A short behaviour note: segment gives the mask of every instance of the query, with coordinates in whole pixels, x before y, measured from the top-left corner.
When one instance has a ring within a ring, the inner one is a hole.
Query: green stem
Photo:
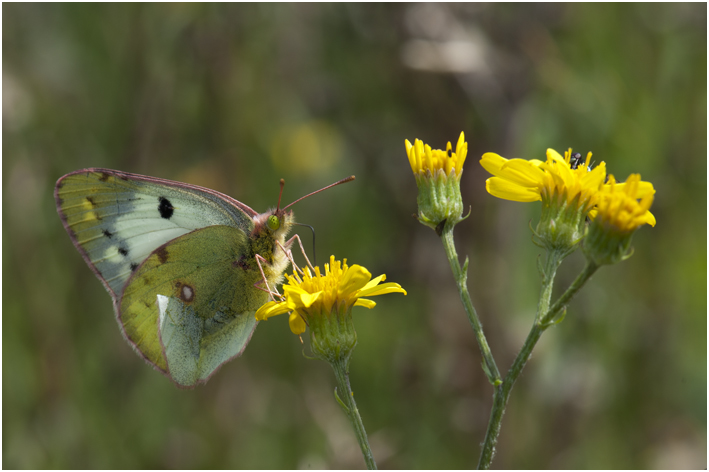
[[[552,306],[546,316],[542,318],[542,324],[549,326],[561,311],[571,299],[583,286],[598,269],[598,265],[591,261],[588,261],[584,269],[581,273],[567,290]]]
[[[564,255],[552,250],[547,255],[539,304],[536,318],[533,326],[502,384],[497,387],[495,391],[492,410],[478,466],[479,469],[489,469],[495,453],[495,448],[500,431],[502,418],[513,386],[528,361],[535,346],[544,331],[556,323],[557,316],[569,301],[588,280],[599,267],[592,262],[588,262],[583,271],[561,297],[549,308],[554,278],[558,267]]]
[[[467,285],[467,267],[468,263],[467,258],[463,268],[461,268],[455,246],[453,235],[453,225],[446,224],[442,232],[441,237],[458,289],[460,297],[476,337],[477,342],[482,353],[484,370],[490,382],[493,386],[497,386],[502,382],[499,371],[484,334],[482,326],[471,300]]]
[[[331,363],[336,375],[338,386],[335,393],[339,402],[353,426],[359,444],[368,470],[376,470],[377,467],[369,445],[366,432],[360,415],[356,405],[349,381],[348,364],[348,360],[337,360]],[[337,393],[338,389],[344,398],[340,397]]]

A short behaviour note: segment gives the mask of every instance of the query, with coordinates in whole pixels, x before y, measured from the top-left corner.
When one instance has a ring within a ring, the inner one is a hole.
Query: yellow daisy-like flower
[[[421,140],[416,139],[413,146],[407,139],[405,142],[406,150],[412,170],[414,174],[432,176],[438,173],[439,171],[448,176],[453,170],[459,179],[462,173],[463,165],[467,156],[467,143],[465,140],[464,132],[461,132],[457,143],[455,152],[452,152],[452,147],[449,141],[447,145],[446,151],[440,150],[433,150],[429,145],[425,145]]]
[[[538,160],[506,159],[494,153],[485,153],[480,162],[483,167],[494,176],[486,180],[486,189],[490,194],[499,198],[520,202],[547,201],[557,198],[562,198],[569,202],[575,201],[578,207],[589,209],[597,202],[597,195],[603,184],[606,174],[605,161],[590,169],[590,160],[593,153],[588,153],[584,162],[572,163],[572,149],[567,150],[563,157],[554,149],[547,149],[547,160],[543,162]]]
[[[410,165],[415,177],[419,191],[417,199],[418,209],[418,218],[420,222],[436,230],[440,236],[444,224],[450,228],[462,220],[463,205],[460,190],[460,181],[467,154],[468,146],[462,131],[454,151],[449,141],[445,151],[434,149],[417,139],[413,145],[406,139],[405,144]]]
[[[288,282],[283,287],[285,300],[277,302],[271,301],[262,306],[256,313],[256,320],[264,320],[283,313],[291,312],[289,323],[293,334],[302,334],[310,321],[317,317],[328,316],[334,312],[348,311],[354,306],[362,306],[372,309],[377,303],[366,298],[390,293],[402,293],[406,295],[406,291],[397,283],[382,283],[387,277],[383,274],[373,279],[371,273],[365,268],[359,265],[347,266],[346,259],[341,262],[331,256],[329,264],[325,264],[325,274],[321,274],[319,267],[315,267],[314,276],[307,267],[302,277],[296,272],[292,275],[286,275]]]
[[[590,226],[584,242],[584,251],[587,257],[597,265],[612,264],[622,261],[631,255],[630,245],[633,233],[641,226],[645,224],[655,227],[656,219],[649,209],[653,203],[655,190],[650,182],[642,182],[639,174],[632,174],[624,184],[618,184],[611,174],[600,196],[596,217]]]
[[[609,175],[608,183],[604,187],[597,209],[596,223],[609,226],[620,232],[633,232],[640,226],[647,224],[654,227],[656,223],[655,217],[649,210],[653,202],[655,190],[650,182],[642,182],[640,174],[631,174],[624,184],[617,184],[614,175]]]
[[[506,159],[494,153],[483,154],[480,164],[494,176],[487,179],[486,188],[491,195],[504,199],[523,202],[542,201],[542,214],[535,233],[541,244],[548,249],[555,249],[567,253],[574,249],[583,236],[583,226],[586,216],[593,218],[593,210],[598,201],[606,175],[605,161],[592,168],[590,162],[592,154],[588,153],[584,161],[579,154],[573,154],[570,148],[563,157],[553,149],[547,149],[547,161],[516,159]]]
[[[400,285],[395,283],[381,283],[387,278],[383,274],[373,279],[370,272],[360,265],[347,266],[346,259],[341,262],[331,256],[329,264],[325,264],[325,274],[321,274],[319,267],[314,268],[314,276],[307,267],[302,277],[295,271],[292,276],[287,276],[289,282],[283,286],[284,294],[283,301],[276,302],[272,301],[262,306],[255,314],[257,320],[265,320],[273,316],[290,312],[289,323],[292,332],[298,335],[304,332],[307,326],[310,330],[311,350],[316,357],[327,361],[347,364],[357,342],[357,337],[352,320],[351,311],[354,306],[375,307],[375,302],[363,297],[369,297],[391,293],[407,293]]]

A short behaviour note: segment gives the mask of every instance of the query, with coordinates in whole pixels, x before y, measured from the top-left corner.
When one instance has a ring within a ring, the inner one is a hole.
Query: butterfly
[[[111,295],[117,321],[126,340],[149,364],[172,379],[178,386],[190,388],[207,381],[220,366],[241,354],[256,328],[255,311],[266,302],[292,259],[289,247],[298,236],[285,240],[295,221],[290,206],[308,196],[336,185],[353,180],[352,176],[303,197],[283,208],[276,208],[260,214],[241,202],[214,190],[175,181],[106,169],[90,168],[69,173],[58,180],[55,189],[57,211],[74,245]]]

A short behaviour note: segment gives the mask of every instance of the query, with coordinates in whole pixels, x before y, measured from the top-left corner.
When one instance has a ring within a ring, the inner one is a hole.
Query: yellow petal
[[[467,144],[465,141],[465,137],[464,132],[461,132],[459,139],[457,142],[456,149],[456,153],[459,157],[463,152],[463,148],[466,147],[465,151],[467,151]]]
[[[306,324],[301,315],[295,310],[289,317],[289,325],[291,330],[294,334],[299,335],[306,331]]]
[[[499,176],[523,187],[536,187],[542,184],[544,180],[544,172],[535,164],[523,159],[509,159],[506,164],[502,166]]]
[[[554,149],[548,148],[546,154],[547,154],[547,158],[557,162],[566,162],[565,158],[563,157],[556,151]]]
[[[425,153],[424,144],[420,139],[416,139],[414,145],[414,151],[416,155],[417,167],[419,171],[423,170],[424,166]]]
[[[360,298],[355,302],[354,306],[362,306],[370,309],[377,305],[374,301]]]
[[[413,172],[416,173],[418,170],[416,163],[416,159],[415,150],[412,144],[407,140],[406,139],[405,144],[408,158]]]
[[[464,163],[467,157],[467,153],[468,147],[467,143],[465,140],[464,132],[461,132],[459,139],[456,146],[457,166],[456,171],[459,175],[462,171]]]
[[[656,220],[654,216],[649,210],[649,209],[652,204],[654,199],[654,195],[648,194],[643,197],[639,203],[640,210],[645,212],[642,217],[643,222],[650,225],[654,227],[656,223]]]
[[[433,154],[432,149],[428,144],[424,145],[424,155],[423,166],[421,166],[425,169],[433,170],[434,166],[434,162],[435,162]]]
[[[650,182],[640,181],[637,185],[637,189],[636,193],[635,198],[640,199],[648,195],[652,195],[656,193],[653,184]],[[615,185],[616,191],[628,192],[627,182],[623,183],[616,183]],[[606,188],[610,188],[610,184],[606,184]]]
[[[643,198],[647,195],[654,195],[656,191],[655,190],[652,183],[643,181],[639,181],[638,186],[636,198]]]
[[[557,161],[545,162],[540,165],[540,168],[547,171],[547,175],[551,177],[554,186],[559,189],[565,189],[567,186],[567,182],[571,181],[571,175],[570,170],[565,162],[562,160],[560,165]],[[561,173],[565,167],[568,178],[564,178],[561,174]],[[553,191],[554,187],[549,188],[549,184],[544,186]]]
[[[654,200],[654,196],[653,194],[649,194],[644,196],[639,203],[640,207],[642,211],[648,211],[652,204]]]
[[[271,317],[288,312],[290,310],[285,302],[280,302],[270,301],[259,308],[255,314],[256,320],[265,320]]]
[[[601,185],[604,181],[606,176],[606,169],[605,162],[601,162],[601,163],[590,171],[585,173],[580,179],[582,187],[586,188],[590,188],[599,189]]]
[[[287,300],[287,304],[290,310],[301,308],[308,308],[319,298],[322,293],[322,290],[312,294],[306,291],[301,288],[288,285],[284,285],[283,289]]]
[[[456,160],[456,159],[452,157],[450,158],[446,157],[443,162],[444,162],[445,167],[444,168],[444,172],[447,176],[448,175],[450,174],[451,170],[455,166]],[[447,148],[447,152],[451,148],[451,144],[452,143],[448,142]],[[456,167],[456,171],[459,170]]]
[[[529,202],[541,200],[540,192],[536,189],[532,189],[519,186],[499,177],[492,177],[486,180],[486,189],[491,195],[508,200],[522,202]]]
[[[508,160],[504,158],[495,153],[489,152],[482,155],[480,162],[481,166],[491,174],[496,176],[500,176],[500,171],[502,167]]]
[[[378,285],[382,281],[386,280],[386,276],[387,275],[383,274],[369,281],[361,290],[363,291]]]
[[[542,167],[546,169],[554,178],[556,185],[562,187],[568,187],[573,185],[574,179],[569,164],[564,157],[554,150],[550,148],[551,149],[547,149],[547,156],[548,160]],[[553,164],[550,163],[549,160],[551,160]]]
[[[648,224],[653,227],[656,225],[656,220],[654,216],[651,212],[648,211],[644,217],[645,223]]]
[[[395,283],[386,283],[358,292],[357,296],[360,297],[374,296],[381,295],[389,293],[403,293],[405,296],[407,293],[399,284]]]
[[[371,278],[371,273],[365,268],[356,264],[349,267],[349,268],[340,281],[338,288],[338,295],[342,296],[342,295],[346,296],[364,287]]]

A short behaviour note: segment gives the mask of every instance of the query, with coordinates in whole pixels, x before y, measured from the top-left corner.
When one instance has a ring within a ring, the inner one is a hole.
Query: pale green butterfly
[[[216,191],[194,185],[107,169],[91,168],[72,172],[57,180],[55,195],[58,213],[75,246],[112,296],[116,316],[124,337],[145,360],[181,387],[192,387],[207,380],[224,363],[240,355],[249,341],[256,327],[255,311],[269,300],[269,292],[283,279],[283,274],[292,258],[289,247],[298,236],[285,240],[295,220],[290,206],[308,196],[336,185],[353,180],[354,176],[342,180],[299,199],[283,208],[272,210],[259,214],[243,203]],[[266,288],[258,287],[265,282]]]

